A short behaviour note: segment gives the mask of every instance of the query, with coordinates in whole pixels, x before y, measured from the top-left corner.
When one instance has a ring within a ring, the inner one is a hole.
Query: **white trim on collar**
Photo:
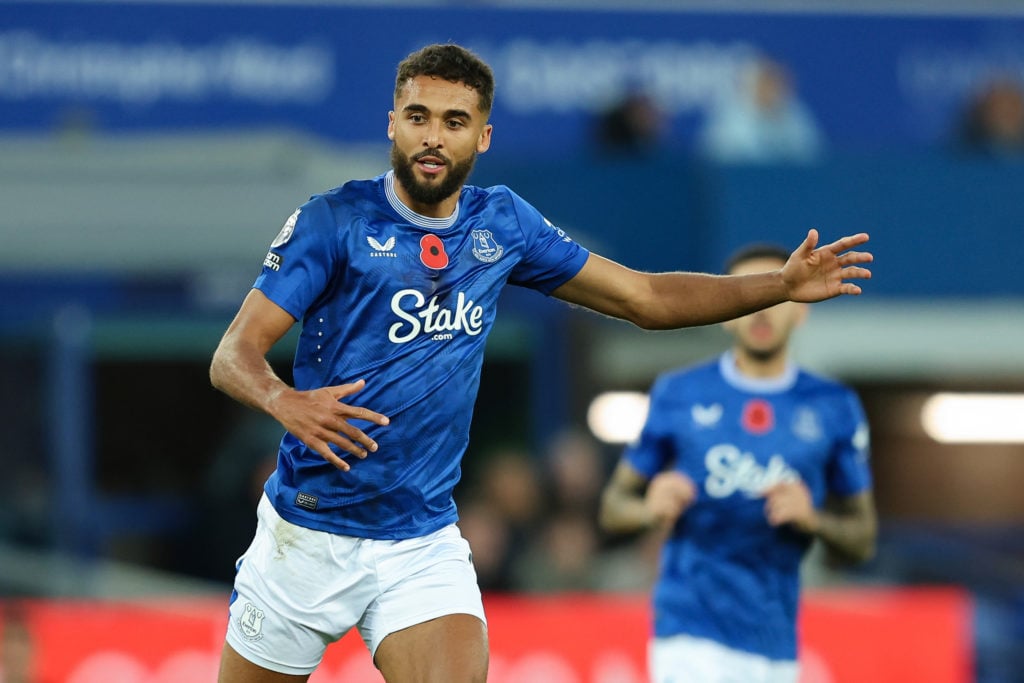
[[[726,382],[735,388],[750,393],[779,393],[792,389],[797,379],[800,369],[793,363],[788,361],[782,374],[776,377],[768,378],[755,378],[744,375],[738,370],[734,353],[730,350],[721,355],[719,361],[719,369]]]
[[[394,210],[406,220],[414,225],[432,230],[444,230],[453,226],[459,218],[461,202],[457,202],[454,211],[449,217],[443,218],[426,217],[413,211],[400,200],[394,188],[395,182],[393,169],[386,172],[384,180],[386,198]]]

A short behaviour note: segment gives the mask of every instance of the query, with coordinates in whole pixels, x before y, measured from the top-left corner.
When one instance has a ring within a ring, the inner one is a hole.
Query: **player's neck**
[[[764,356],[752,354],[742,348],[734,347],[733,354],[737,370],[744,376],[761,379],[768,379],[782,376],[786,372],[788,365],[788,355],[784,349],[770,355]]]

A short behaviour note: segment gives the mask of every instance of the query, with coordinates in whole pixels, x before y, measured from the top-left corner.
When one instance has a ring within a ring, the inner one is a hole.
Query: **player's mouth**
[[[447,160],[435,154],[424,154],[413,157],[418,168],[426,175],[436,175],[443,171],[447,165]]]
[[[766,340],[771,338],[774,330],[770,324],[762,322],[758,322],[751,325],[750,330],[751,335],[756,339],[761,340]]]

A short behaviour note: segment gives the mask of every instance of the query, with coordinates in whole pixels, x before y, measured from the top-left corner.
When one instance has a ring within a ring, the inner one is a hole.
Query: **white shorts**
[[[729,648],[715,641],[683,635],[652,639],[649,650],[649,660],[652,683],[797,683],[799,676],[799,664],[792,660],[773,660],[766,657]]]
[[[466,613],[486,621],[468,544],[454,524],[423,537],[397,541],[367,539],[337,535],[296,526],[282,519],[264,495],[257,508],[258,524],[253,543],[239,560],[232,598],[226,640],[241,656],[264,668],[281,673],[300,675],[313,672],[319,664],[327,646],[356,626],[372,655],[387,634],[445,615]]]

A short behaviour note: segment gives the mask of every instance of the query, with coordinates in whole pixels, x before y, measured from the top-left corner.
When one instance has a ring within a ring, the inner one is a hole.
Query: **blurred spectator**
[[[584,514],[596,519],[600,496],[608,472],[602,454],[596,441],[586,432],[575,429],[567,429],[555,435],[547,449],[546,465],[550,490],[549,505],[559,511]]]
[[[469,544],[482,591],[556,592],[561,591],[636,591],[648,589],[654,580],[660,543],[649,534],[629,538],[605,536],[596,525],[601,493],[610,468],[599,443],[587,431],[570,426],[554,435],[541,458],[516,447],[502,447],[483,456],[478,474],[459,503],[459,528]]]
[[[514,447],[503,447],[485,455],[482,468],[466,502],[459,501],[459,527],[470,546],[481,590],[512,590],[518,588],[514,580],[512,567],[515,560],[525,554],[529,545],[536,534],[544,512],[544,501],[541,474],[537,459],[529,453]]]
[[[594,136],[598,151],[621,157],[643,157],[656,151],[665,133],[665,114],[649,94],[639,89],[632,89],[624,96],[615,102],[598,117]]]
[[[698,145],[702,154],[710,160],[721,163],[811,162],[821,153],[823,145],[821,133],[811,113],[797,97],[793,79],[788,69],[778,62],[768,59],[759,59],[741,76],[738,92],[728,97],[710,112],[704,128],[699,134]]]
[[[536,460],[531,454],[513,447],[501,449],[490,455],[480,481],[480,492],[483,498],[495,506],[496,510],[515,532],[527,532],[535,526],[541,516],[543,500],[540,475]]]
[[[1008,78],[999,78],[991,81],[970,101],[963,114],[958,133],[958,142],[963,151],[981,156],[1000,159],[1024,159],[1024,88],[1018,81]]]
[[[599,545],[598,534],[594,517],[576,513],[566,512],[551,517],[537,537],[538,541],[523,555],[518,558],[515,567],[516,585],[522,590],[530,592],[582,591],[597,589],[596,572],[599,565],[598,551]]]
[[[565,590],[593,590],[599,588],[597,569],[601,563],[598,554],[601,549],[601,540],[596,523],[600,494],[604,483],[605,473],[601,454],[595,441],[583,431],[569,428],[557,433],[546,449],[542,470],[544,477],[541,483],[547,494],[543,501],[544,512],[538,531],[529,538],[524,550],[513,558],[513,581],[517,589],[529,592],[549,592]]]
[[[512,557],[511,553],[512,529],[495,505],[486,500],[478,498],[459,506],[459,528],[470,547],[479,585],[482,591],[509,591],[515,588],[511,573]]]

